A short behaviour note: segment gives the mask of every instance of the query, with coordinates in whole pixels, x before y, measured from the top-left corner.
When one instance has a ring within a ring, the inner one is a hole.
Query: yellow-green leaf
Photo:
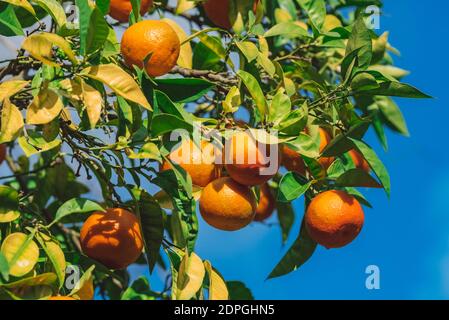
[[[56,0],[34,0],[34,2],[45,10],[49,14],[50,14],[53,19],[59,27],[61,27],[66,24],[67,20],[66,15],[62,6],[61,3]]]
[[[236,42],[236,44],[239,49],[243,54],[246,58],[249,63],[256,59],[258,57],[259,53],[259,51],[256,45],[253,43],[249,41],[245,41],[241,42]]]
[[[265,97],[261,88],[255,77],[249,73],[242,70],[238,70],[238,75],[242,80],[248,91],[254,100],[255,103],[261,116],[264,117],[266,114],[268,109]]]
[[[1,102],[7,98],[8,98],[17,93],[21,90],[28,85],[29,81],[17,80],[9,80],[11,81],[7,81],[0,83],[0,102]]]
[[[35,276],[28,277],[23,279],[6,284],[4,284],[0,285],[2,287],[4,287],[10,289],[22,287],[44,286],[49,286],[53,284],[57,279],[57,278],[56,274],[52,273],[45,273]]]
[[[276,23],[288,22],[293,20],[292,16],[291,15],[287,10],[280,8],[276,8],[275,11],[275,17]]]
[[[46,124],[50,122],[57,117],[63,108],[63,104],[59,96],[53,90],[49,89],[45,89],[38,94],[33,100],[27,110],[26,120],[27,124]]]
[[[233,113],[237,111],[241,103],[241,101],[240,92],[238,88],[234,86],[229,91],[224,101],[222,102],[224,111],[226,113]]]
[[[22,44],[22,48],[27,51],[36,59],[40,61],[45,64],[53,66],[59,66],[58,64],[52,61],[52,50],[53,46],[59,47],[67,56],[67,57],[72,63],[77,64],[77,61],[69,43],[62,37],[56,34],[52,33],[43,32],[41,33],[33,34],[26,38]]]
[[[0,143],[10,142],[17,138],[21,131],[24,125],[24,123],[22,115],[18,108],[7,99],[3,103],[1,118]]]
[[[36,233],[36,239],[44,250],[47,255],[52,263],[56,274],[57,274],[59,282],[59,288],[64,284],[66,264],[65,256],[59,244],[47,235],[43,233]]]
[[[23,8],[35,16],[36,14],[34,9],[32,5],[26,0],[2,0],[15,6],[18,6]]]
[[[17,232],[18,233],[13,233],[6,237],[3,242],[1,248],[1,252],[8,262],[10,267],[9,273],[16,277],[20,277],[26,274],[32,270],[37,262],[39,257],[39,249],[35,242],[32,239],[32,235],[27,235],[23,233]]]
[[[183,43],[180,50],[180,54],[178,58],[177,63],[180,67],[191,69],[192,67],[192,59],[193,55],[191,46],[189,42],[184,42],[188,37],[182,27],[173,20],[165,18],[161,20],[169,24],[175,31],[176,32],[181,43]],[[186,1],[189,2],[191,1]]]
[[[195,7],[196,5],[197,4],[193,1],[185,0],[178,0],[177,7],[176,5],[175,13],[178,15],[183,13]]]
[[[114,64],[105,64],[103,65],[93,66],[84,69],[81,74],[101,82],[109,87],[118,95],[128,100],[138,104],[149,110],[152,110],[151,106],[136,82],[130,75],[118,66]]]
[[[205,269],[202,261],[194,252],[189,255],[185,254],[181,262],[180,268],[178,273],[177,286],[178,290],[176,300],[190,300],[200,289],[202,285],[205,274]]]
[[[99,121],[104,104],[103,98],[100,92],[93,87],[89,85],[81,78],[77,77],[76,79],[66,79],[60,82],[61,88],[68,92],[67,96],[72,99],[82,103],[86,109],[87,114],[91,128],[94,128],[98,121]]]
[[[209,300],[227,300],[229,299],[229,295],[227,287],[225,282],[221,276],[213,269],[211,264],[209,261],[205,261],[204,264],[206,270],[209,276]]]

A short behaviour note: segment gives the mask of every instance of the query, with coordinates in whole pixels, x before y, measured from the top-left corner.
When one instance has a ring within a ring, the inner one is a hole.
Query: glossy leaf
[[[101,82],[109,87],[118,95],[128,100],[136,103],[147,109],[152,110],[151,106],[136,82],[131,76],[118,66],[113,64],[104,64],[102,65],[94,66],[85,68],[81,73],[83,75]]]
[[[288,202],[292,201],[296,199],[302,195],[308,190],[311,185],[311,182],[306,182],[295,173],[289,172],[284,175],[279,183],[279,187],[278,191],[277,200],[280,202]]]
[[[285,275],[297,269],[307,261],[313,254],[316,248],[317,243],[312,240],[309,236],[303,222],[300,231],[298,237],[290,248],[273,270],[268,277],[269,279]]]

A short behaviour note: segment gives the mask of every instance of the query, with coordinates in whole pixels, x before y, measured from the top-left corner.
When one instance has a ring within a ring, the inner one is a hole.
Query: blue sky
[[[390,42],[401,51],[402,56],[394,58],[397,65],[412,72],[405,80],[433,96],[434,100],[397,100],[407,120],[411,136],[407,138],[388,132],[389,152],[383,152],[372,133],[366,139],[373,145],[391,174],[392,186],[391,200],[380,190],[365,192],[374,208],[365,210],[365,225],[359,237],[352,244],[340,249],[327,250],[320,246],[312,258],[300,269],[286,276],[266,281],[266,277],[294,240],[299,228],[298,223],[294,227],[287,246],[282,248],[279,228],[253,224],[241,231],[231,233],[216,231],[201,221],[197,252],[202,258],[210,260],[227,280],[240,280],[245,282],[257,299],[438,299],[449,298],[449,151],[445,146],[449,131],[446,121],[449,117],[448,104],[449,93],[443,73],[448,48],[442,36],[448,31],[446,14],[449,10],[449,3],[440,0],[427,5],[419,1],[401,0],[386,0],[380,29],[390,31]],[[372,264],[380,267],[380,290],[367,290],[365,286],[365,268]],[[160,287],[161,271],[156,271],[149,279],[155,288]],[[295,203],[298,222],[303,215],[302,199]],[[139,267],[133,270],[134,277],[145,270]]]

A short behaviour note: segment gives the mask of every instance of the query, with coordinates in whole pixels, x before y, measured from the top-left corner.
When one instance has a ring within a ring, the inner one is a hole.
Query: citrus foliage
[[[383,6],[381,0],[302,0],[228,1],[227,12],[212,12],[216,7],[195,1],[145,1],[153,19],[165,21],[179,37],[180,52],[177,64],[165,77],[153,78],[148,75],[157,47],[140,61],[147,71],[124,62],[117,31],[148,18],[146,10],[140,10],[140,0],[131,0],[129,19],[119,22],[108,16],[110,0],[73,0],[80,17],[74,21],[58,0],[9,0],[0,2],[0,34],[5,37],[24,36],[16,57],[2,63],[0,71],[1,143],[7,146],[6,162],[13,175],[3,177],[0,189],[0,295],[2,299],[44,299],[57,295],[85,299],[92,298],[94,285],[100,295],[113,299],[244,299],[253,297],[243,283],[235,281],[226,282],[212,264],[194,253],[199,230],[195,205],[202,191],[182,167],[173,164],[159,173],[159,164],[169,161],[170,143],[167,136],[176,129],[194,131],[194,121],[201,121],[204,131],[215,129],[224,134],[225,129],[241,127],[278,133],[275,143],[297,155],[303,168],[274,176],[269,185],[274,196],[284,242],[289,235],[295,218],[291,202],[303,195],[307,203],[319,192],[332,189],[344,190],[366,206],[370,206],[357,187],[383,188],[390,195],[390,177],[379,157],[363,139],[368,129],[373,128],[382,146],[387,149],[386,127],[402,135],[409,134],[400,109],[391,97],[424,98],[429,97],[401,80],[408,72],[393,66],[393,56],[399,52],[388,42],[388,32],[380,35],[366,26],[365,7],[369,5]],[[79,237],[80,228],[91,212],[123,206],[137,215],[145,252],[135,263],[147,264],[151,273],[157,264],[166,270],[171,280],[163,292],[154,292],[144,277],[129,285],[127,270],[112,270],[82,253]],[[303,223],[295,242],[268,277],[277,277],[295,270],[312,256],[317,244],[309,235]],[[66,266],[77,266],[82,270],[75,287],[68,288]],[[103,197],[89,200],[86,195],[98,183]],[[250,115],[245,124],[235,118],[243,109]],[[320,133],[323,129],[330,141],[320,147]],[[259,187],[252,188],[258,195]]]

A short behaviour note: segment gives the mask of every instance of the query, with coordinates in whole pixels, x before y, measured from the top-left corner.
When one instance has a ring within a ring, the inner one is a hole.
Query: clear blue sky
[[[327,250],[320,246],[312,258],[300,269],[286,276],[266,281],[266,277],[288,248],[282,248],[279,227],[254,224],[241,231],[231,233],[216,231],[201,221],[197,252],[204,259],[210,260],[227,280],[240,280],[245,282],[257,299],[384,299],[449,298],[449,151],[447,147],[449,110],[449,92],[445,75],[448,46],[445,39],[448,32],[447,19],[448,1],[435,1],[424,4],[420,1],[400,0],[387,0],[381,20],[381,30],[389,30],[391,43],[402,51],[402,56],[395,59],[397,65],[413,72],[405,80],[436,98],[432,100],[397,100],[408,122],[411,138],[405,138],[389,132],[389,151],[384,153],[371,133],[368,138],[390,171],[392,182],[392,193],[389,201],[381,190],[366,193],[374,208],[365,210],[366,222],[361,234],[353,243],[342,249]],[[381,273],[380,290],[365,290],[365,267],[372,264],[378,265]],[[154,289],[160,288],[162,273],[158,270],[149,278]],[[302,216],[302,199],[295,203],[298,222]],[[146,272],[144,268],[133,268],[133,277]],[[299,227],[295,224],[288,245],[294,240]]]

